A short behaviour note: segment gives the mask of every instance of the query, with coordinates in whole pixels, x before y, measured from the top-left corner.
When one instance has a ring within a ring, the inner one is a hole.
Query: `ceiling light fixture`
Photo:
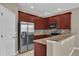
[[[35,8],[33,7],[35,6],[30,6],[31,9]]]
[[[62,9],[60,8],[56,9],[59,11]]]

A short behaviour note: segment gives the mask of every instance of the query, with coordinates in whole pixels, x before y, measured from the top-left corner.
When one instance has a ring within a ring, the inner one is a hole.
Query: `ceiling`
[[[78,4],[76,3],[20,3],[18,4],[19,10],[20,11],[21,11],[34,15],[45,18],[46,17],[48,17],[60,12],[66,11],[71,9],[79,7],[79,2]]]

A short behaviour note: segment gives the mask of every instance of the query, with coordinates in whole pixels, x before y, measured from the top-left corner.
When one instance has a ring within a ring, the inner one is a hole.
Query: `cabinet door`
[[[2,36],[1,40],[2,38],[1,43],[2,41],[1,45],[3,45],[1,47],[2,51],[1,49],[2,54],[0,55],[7,55],[5,56],[9,55],[7,56],[15,55],[15,38],[16,40],[15,36],[16,32],[15,34],[15,24],[16,26],[15,21],[15,14],[10,11],[6,8],[2,6],[2,12],[1,10],[2,14],[1,18],[2,16],[2,22],[1,20],[2,24],[2,28],[1,26],[2,30],[1,36]]]
[[[48,29],[48,23],[50,22],[46,21],[49,19],[44,19],[44,29]]]
[[[37,17],[35,17],[34,20],[35,25],[35,29],[44,29],[44,19]]]
[[[37,23],[37,29],[41,29],[42,27],[41,28],[42,23],[41,25],[41,20],[42,19],[38,18]]]
[[[30,22],[32,22],[34,23],[34,16],[30,16],[30,20],[29,18]]]
[[[65,26],[67,29],[71,29],[71,14],[66,14],[66,17]]]
[[[40,26],[40,22],[38,17],[35,17],[34,21],[35,25],[35,29],[40,29],[39,24]]]
[[[58,26],[56,27],[60,28],[60,23],[61,25],[60,20],[61,20],[59,15],[56,16],[52,18],[54,18],[54,21],[56,21]]]
[[[71,14],[64,14],[59,16],[61,17],[60,20],[60,28],[63,29],[70,29],[71,27]]]
[[[54,21],[53,17],[49,17],[48,20],[49,18],[49,25],[53,23]]]
[[[27,18],[26,14],[23,13],[19,11],[18,14],[18,20],[21,21],[26,21],[26,16]]]
[[[46,52],[47,54],[46,50],[47,51],[46,47],[47,49],[46,45],[44,45],[34,42],[34,56],[46,56]]]
[[[64,29],[65,27],[65,15],[60,15],[59,26],[60,29]]]
[[[40,18],[39,21],[39,29],[44,29],[44,19]]]
[[[36,17],[34,17],[35,29],[38,29],[38,18]]]

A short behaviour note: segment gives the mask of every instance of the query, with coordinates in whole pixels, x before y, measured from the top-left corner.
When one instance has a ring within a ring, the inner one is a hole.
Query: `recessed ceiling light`
[[[35,6],[30,6],[31,9],[35,8],[33,7]]]
[[[60,8],[56,9],[59,11],[62,9]]]

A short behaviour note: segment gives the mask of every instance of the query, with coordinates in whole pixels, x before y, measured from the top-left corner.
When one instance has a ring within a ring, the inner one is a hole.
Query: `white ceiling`
[[[55,14],[56,13],[57,13],[69,10],[75,8],[79,7],[79,2],[78,4],[76,3],[20,3],[18,4],[19,8],[19,11],[21,11],[34,15],[42,17],[48,17]]]

